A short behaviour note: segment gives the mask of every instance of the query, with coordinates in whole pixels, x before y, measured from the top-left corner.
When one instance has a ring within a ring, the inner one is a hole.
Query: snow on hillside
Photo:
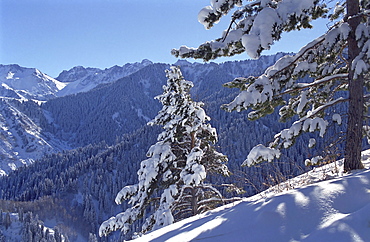
[[[37,69],[33,68],[20,67],[19,65],[14,64],[12,65],[0,65],[0,176],[8,174],[10,171],[32,163],[37,159],[48,153],[57,152],[67,147],[51,135],[42,134],[42,130],[37,122],[30,117],[31,112],[35,114],[36,110],[32,109],[30,105],[26,108],[20,107],[27,105],[23,102],[31,99],[37,103],[43,102],[55,96],[55,94],[67,85],[43,73]]]
[[[343,165],[341,161],[318,168],[254,196],[233,204],[226,205],[210,212],[186,219],[143,236],[136,239],[135,242],[154,241],[166,241],[170,242],[193,241],[199,240],[204,241],[277,241],[358,241],[370,241],[370,150],[363,152],[363,158],[366,169],[355,171],[351,174],[343,174]]]
[[[34,162],[34,160],[41,158],[45,154],[57,152],[62,150],[68,148],[64,143],[54,138],[53,135],[42,133],[42,129],[28,116],[17,107],[17,100],[14,101],[0,98],[0,176],[8,174],[11,171],[23,166],[28,165]]]
[[[58,81],[51,77],[34,68],[25,68],[15,64],[13,65],[0,65],[0,96],[5,97],[9,97],[23,99],[27,99],[46,100],[47,98],[55,96],[55,94],[66,86],[66,84]]]

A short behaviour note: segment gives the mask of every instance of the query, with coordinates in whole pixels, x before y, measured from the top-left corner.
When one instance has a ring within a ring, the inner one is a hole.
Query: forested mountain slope
[[[90,91],[53,99],[40,106],[48,114],[50,122],[42,128],[54,134],[59,138],[68,142],[75,147],[84,146],[93,143],[97,143],[103,140],[109,144],[114,144],[119,137],[125,134],[133,131],[141,127],[153,117],[159,109],[159,103],[152,98],[161,92],[161,86],[165,79],[164,71],[168,65],[162,64],[157,64],[148,66],[129,76],[120,79],[112,83],[101,85]]]
[[[49,211],[39,217],[43,219],[53,219],[65,225],[72,241],[82,238],[88,239],[90,233],[96,234],[100,223],[125,208],[125,204],[121,207],[114,204],[114,197],[123,186],[136,183],[138,166],[145,157],[148,148],[155,143],[160,128],[146,126],[147,122],[156,116],[161,104],[153,98],[162,93],[162,87],[165,83],[166,79],[164,70],[168,68],[169,64],[148,64],[130,75],[111,82],[99,85],[89,91],[51,99],[38,105],[34,102],[13,100],[18,110],[35,124],[39,133],[48,143],[53,151],[63,151],[55,154],[51,152],[30,166],[19,169],[0,179],[0,198],[9,201],[35,202],[50,199],[54,202]],[[249,150],[257,144],[271,140],[276,132],[282,129],[286,124],[276,122],[278,115],[274,114],[255,122],[247,121],[247,113],[228,113],[220,109],[221,105],[230,101],[236,95],[235,90],[222,87],[222,84],[231,80],[237,76],[258,75],[279,56],[266,56],[259,59],[219,64],[214,63],[204,64],[180,61],[175,64],[180,65],[185,78],[194,82],[192,97],[197,101],[204,101],[206,113],[211,117],[211,125],[217,129],[219,140],[217,149],[230,158],[228,165],[233,174],[228,180],[214,176],[208,178],[215,184],[226,182],[236,183],[247,191],[245,196],[249,196],[291,176],[302,173],[306,169],[303,165],[305,154],[312,152],[303,141],[297,140],[298,145],[287,151],[280,161],[251,168],[241,168],[240,166]],[[71,212],[70,216],[52,216],[55,207],[64,207]],[[117,233],[109,239],[113,241],[121,235]],[[234,195],[221,191],[227,196]],[[317,143],[318,148],[323,144]]]

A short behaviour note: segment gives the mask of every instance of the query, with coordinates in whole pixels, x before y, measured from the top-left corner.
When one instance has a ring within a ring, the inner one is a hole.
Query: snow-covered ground
[[[343,174],[343,165],[341,161],[318,168],[254,196],[233,204],[229,204],[212,211],[186,219],[137,238],[134,242],[158,241],[178,242],[185,241],[256,241],[260,242],[265,241],[337,241],[357,241],[370,241],[370,150],[363,152],[363,158],[366,169],[352,172],[352,174]]]

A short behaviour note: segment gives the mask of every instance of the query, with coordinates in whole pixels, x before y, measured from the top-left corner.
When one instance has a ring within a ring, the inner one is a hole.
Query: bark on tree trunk
[[[191,192],[192,198],[191,197],[192,214],[193,216],[198,214],[198,202],[196,194],[197,193],[197,189],[194,187],[191,188]],[[191,135],[191,151],[195,146],[196,136],[196,132],[192,132]]]
[[[198,203],[196,193],[197,193],[197,189],[194,187],[192,187],[191,190],[192,200],[191,198],[192,212],[192,216],[194,216],[198,214]]]
[[[348,50],[349,74],[348,78],[349,86],[349,96],[348,119],[346,137],[344,167],[345,173],[355,169],[363,169],[363,165],[361,161],[362,139],[363,113],[364,101],[363,94],[364,80],[362,76],[361,76],[354,80],[354,71],[351,70],[352,62],[356,56],[360,53],[355,36],[356,29],[360,22],[360,17],[350,17],[355,16],[359,13],[359,0],[346,0],[347,8],[347,12],[348,22],[351,28],[351,32],[348,38]]]
[[[191,133],[191,149],[189,150],[192,150],[195,146],[196,136],[196,132],[195,131]]]

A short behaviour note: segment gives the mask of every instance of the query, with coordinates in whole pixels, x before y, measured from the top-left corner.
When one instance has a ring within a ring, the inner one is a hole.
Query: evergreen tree
[[[63,241],[63,237],[61,233],[59,232],[58,228],[55,227],[54,230],[54,238],[56,242],[61,242]]]
[[[18,211],[19,219],[20,222],[23,222],[24,218],[24,212],[22,207],[20,207]]]
[[[369,85],[368,76],[370,49],[370,33],[368,17],[369,5],[368,0],[349,0],[338,3],[334,6],[329,6],[333,1],[315,0],[274,0],[252,1],[230,0],[212,0],[211,5],[201,10],[198,19],[206,28],[210,28],[233,9],[237,8],[232,15],[230,26],[221,38],[205,43],[196,48],[181,47],[172,51],[175,56],[198,58],[206,60],[214,59],[221,56],[231,56],[244,52],[253,58],[258,58],[263,50],[268,50],[272,44],[280,39],[283,32],[304,28],[311,28],[310,20],[328,17],[331,21],[331,25],[326,33],[304,46],[297,54],[284,56],[258,77],[237,78],[225,86],[236,88],[240,88],[241,92],[233,101],[223,107],[229,111],[239,111],[252,109],[248,116],[252,120],[257,119],[270,113],[279,106],[282,106],[279,113],[283,121],[294,116],[298,117],[291,127],[281,131],[267,147],[259,145],[252,149],[243,165],[249,166],[265,160],[270,161],[280,156],[280,149],[290,147],[294,142],[295,138],[303,132],[319,130],[321,136],[323,136],[330,122],[342,123],[342,116],[333,112],[330,108],[341,103],[348,103],[347,117],[344,121],[347,129],[345,138],[346,142],[344,167],[346,171],[363,168],[361,161],[361,155],[364,120],[368,105],[366,101],[368,97],[366,89]],[[308,76],[313,77],[311,82],[300,82],[301,78]],[[309,146],[315,144],[312,139]]]
[[[119,204],[123,201],[128,199],[131,206],[122,213],[104,222],[101,226],[99,232],[100,236],[106,235],[113,231],[121,229],[126,233],[130,224],[143,217],[150,207],[153,211],[142,226],[142,232],[146,232],[172,223],[185,217],[203,212],[223,203],[223,199],[220,193],[212,185],[205,182],[207,173],[218,173],[228,177],[230,172],[225,164],[227,158],[222,154],[216,151],[213,145],[217,140],[216,130],[206,123],[209,119],[202,107],[202,103],[193,101],[190,96],[190,89],[193,85],[191,81],[185,81],[179,67],[172,67],[166,71],[168,79],[163,94],[156,97],[163,105],[157,116],[148,124],[163,126],[164,131],[158,135],[157,143],[151,146],[147,154],[149,158],[141,162],[141,167],[137,173],[139,182],[137,184],[124,187],[118,194],[115,201]]]
[[[3,216],[3,212],[1,208],[0,210],[0,225],[3,225],[3,220],[4,220]]]
[[[10,213],[8,211],[5,216],[4,221],[3,223],[6,229],[8,229],[11,225],[12,222],[11,221]]]

